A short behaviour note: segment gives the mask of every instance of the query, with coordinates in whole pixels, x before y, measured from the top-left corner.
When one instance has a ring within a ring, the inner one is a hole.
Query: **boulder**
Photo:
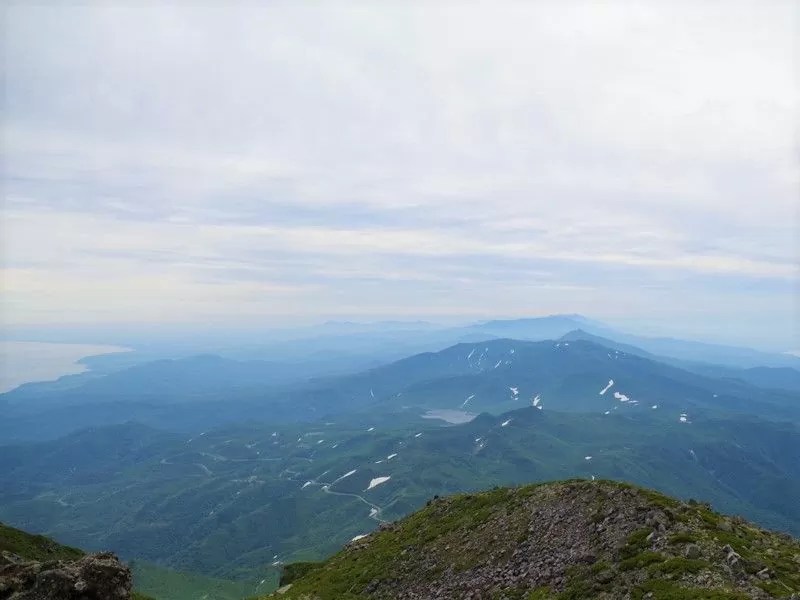
[[[113,553],[100,553],[85,556],[75,561],[56,561],[46,562],[26,561],[7,564],[0,567],[0,597],[9,600],[129,600],[131,596],[132,578],[130,569],[121,563]]]

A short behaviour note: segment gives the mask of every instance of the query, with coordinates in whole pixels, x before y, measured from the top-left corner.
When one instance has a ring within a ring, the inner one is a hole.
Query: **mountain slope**
[[[0,522],[0,555],[10,553],[26,560],[44,561],[55,560],[73,560],[81,557],[85,554],[79,549],[62,545],[45,536],[31,534],[4,524]]]
[[[746,417],[718,419],[692,414],[687,422],[648,407],[640,412],[610,411],[610,415],[540,411],[529,406],[498,416],[481,414],[471,422],[454,426],[397,412],[383,420],[329,422],[315,425],[226,427],[193,437],[158,436],[132,424],[68,437],[56,442],[0,447],[0,458],[42,454],[43,461],[24,460],[9,470],[0,469],[0,518],[25,528],[52,532],[72,544],[95,549],[111,548],[122,556],[216,577],[258,580],[270,577],[272,562],[321,559],[356,535],[371,531],[383,520],[398,519],[421,507],[429,497],[504,485],[577,477],[615,478],[648,486],[681,498],[703,498],[722,511],[741,514],[763,526],[800,534],[800,429],[795,425]],[[70,473],[69,458],[83,456],[82,447],[97,456],[86,469]],[[152,436],[142,452],[138,437]]]
[[[510,338],[535,341],[547,339],[556,339],[573,330],[580,329],[593,335],[612,340],[620,344],[627,344],[646,351],[653,355],[688,361],[722,365],[739,368],[746,368],[763,366],[800,368],[800,358],[786,354],[760,351],[748,348],[673,338],[645,336],[626,333],[604,324],[579,315],[553,315],[546,317],[497,320],[465,327],[462,331],[477,332],[482,333],[484,338]]]
[[[763,366],[770,367],[787,367],[800,368],[800,358],[787,354],[759,351],[750,348],[724,345],[665,337],[651,337],[627,334],[602,327],[585,326],[582,328],[597,335],[640,348],[655,355],[669,357],[685,361],[708,363],[740,368],[747,368]]]
[[[408,406],[431,409],[502,412],[528,404],[538,395],[549,409],[600,412],[613,408],[636,411],[656,403],[678,414],[698,408],[760,415],[765,418],[800,421],[800,393],[787,390],[767,390],[736,379],[718,379],[663,363],[638,349],[631,352],[585,340],[532,342],[507,339],[498,339],[474,343],[461,343],[436,352],[423,353],[352,375],[322,378],[278,387],[275,372],[286,368],[263,362],[242,363],[216,357],[201,357],[144,364],[90,380],[76,387],[59,390],[24,389],[0,396],[2,416],[0,420],[0,440],[19,441],[57,437],[83,427],[137,421],[157,428],[168,422],[170,429],[194,433],[223,424],[256,420],[278,423],[331,420],[351,411],[385,412]],[[611,380],[615,383],[601,394]]]
[[[202,355],[178,359],[163,359],[136,365],[99,377],[91,378],[74,387],[54,392],[35,385],[23,386],[3,395],[8,404],[68,404],[98,402],[108,402],[153,401],[163,403],[187,402],[233,394],[254,389],[262,389],[292,380],[296,377],[289,365],[260,361],[236,361],[213,355]]]
[[[537,395],[549,409],[600,412],[624,404],[624,409],[642,408],[656,404],[681,412],[696,408],[756,414],[769,418],[800,420],[800,394],[781,390],[765,390],[740,381],[714,379],[645,357],[610,348],[586,340],[529,342],[509,339],[498,339],[479,343],[459,344],[438,352],[421,354],[352,376],[321,382],[318,389],[301,391],[292,397],[295,406],[304,406],[313,411],[350,410],[368,407],[373,411],[390,406],[411,406],[498,412],[530,404]]]
[[[766,366],[746,368],[741,368],[712,364],[708,362],[702,362],[683,360],[667,356],[657,356],[640,348],[595,335],[579,329],[570,332],[561,337],[558,341],[565,342],[583,340],[626,353],[661,362],[707,377],[721,379],[732,379],[762,388],[771,389],[782,389],[796,392],[800,391],[800,369],[789,367],[770,367]],[[800,367],[800,362],[795,366]]]
[[[493,320],[473,325],[466,328],[471,331],[479,332],[485,340],[493,336],[499,338],[511,338],[532,341],[538,341],[552,339],[557,339],[570,331],[583,327],[602,326],[579,315],[549,315],[551,316],[502,320]]]
[[[252,594],[255,586],[240,582],[217,580],[192,574],[176,572],[145,563],[130,562],[130,567],[136,587],[162,600],[193,600],[204,597],[212,597],[218,600],[237,600]],[[20,560],[47,563],[58,561],[73,563],[87,556],[83,550],[63,545],[46,536],[31,534],[25,531],[0,523],[0,596],[4,597],[2,584],[4,573],[2,568],[4,564],[13,564]],[[152,600],[151,596],[133,590],[130,600]]]
[[[740,519],[724,517],[697,503],[685,504],[653,492],[607,481],[565,481],[430,500],[427,507],[403,520],[355,541],[324,563],[287,569],[278,598],[312,600],[372,598],[406,600],[429,598],[557,599],[561,600],[626,598],[735,600],[784,597],[800,592],[800,543],[788,537],[761,530]]]
[[[129,591],[131,578],[130,569],[121,564],[113,554],[86,555],[82,550],[60,544],[45,536],[32,534],[0,523],[0,597],[20,600],[40,598],[86,599],[113,598],[136,600],[154,600],[135,591]]]

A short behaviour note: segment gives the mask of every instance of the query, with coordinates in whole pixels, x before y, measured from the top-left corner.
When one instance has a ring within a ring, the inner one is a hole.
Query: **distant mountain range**
[[[211,355],[149,362],[97,377],[72,378],[66,383],[27,385],[0,396],[6,407],[0,434],[11,440],[59,436],[82,426],[119,423],[134,419],[157,427],[167,420],[186,431],[254,418],[279,422],[313,420],[326,414],[409,405],[475,411],[503,412],[533,401],[537,395],[554,410],[597,411],[657,404],[679,412],[701,407],[756,414],[766,418],[798,418],[798,371],[791,368],[763,367],[740,369],[661,358],[634,346],[609,340],[575,329],[555,341],[536,342],[502,339],[459,344],[440,351],[420,354],[355,374],[309,378],[314,371],[308,363],[289,364],[260,361],[238,361]],[[613,402],[619,393],[632,402]],[[613,379],[607,395],[598,394]]]
[[[747,348],[662,337],[650,337],[627,334],[600,323],[578,315],[556,315],[547,317],[499,321],[492,321],[467,329],[476,330],[496,336],[527,340],[555,339],[575,330],[581,330],[586,333],[640,349],[656,356],[667,357],[684,361],[744,368],[761,366],[800,368],[800,358],[789,354],[763,352]]]
[[[184,328],[177,331],[128,330],[117,334],[95,332],[93,339],[98,343],[123,344],[136,350],[127,353],[89,357],[81,361],[97,372],[106,372],[161,358],[182,358],[198,354],[214,354],[237,360],[259,360],[291,364],[299,362],[309,363],[310,371],[333,373],[353,372],[421,352],[440,350],[456,343],[502,338],[536,341],[559,338],[574,330],[633,346],[657,356],[690,362],[741,368],[768,366],[800,369],[800,357],[790,354],[763,352],[746,348],[670,338],[650,337],[630,334],[584,316],[572,314],[527,318],[483,321],[456,327],[439,325],[421,321],[388,321],[369,323],[345,322],[329,322],[314,326],[271,329],[254,326],[246,329],[203,333]],[[86,340],[87,332],[65,332],[57,339],[43,338],[41,333],[16,331],[16,339],[82,342]]]
[[[85,549],[114,549],[125,558],[215,578],[244,580],[255,591],[276,583],[283,562],[323,558],[349,540],[420,508],[433,496],[526,482],[575,477],[631,481],[683,498],[703,498],[724,511],[742,514],[764,526],[800,535],[800,398],[793,367],[732,367],[662,356],[625,341],[607,339],[585,329],[593,323],[574,317],[554,317],[517,324],[490,322],[459,334],[465,341],[350,373],[332,375],[324,353],[309,345],[307,361],[240,360],[208,355],[154,361],[48,384],[33,384],[0,396],[0,519],[32,531],[45,532]],[[491,336],[516,327],[533,338],[538,330],[559,337],[536,341]],[[161,600],[183,600],[187,593]]]

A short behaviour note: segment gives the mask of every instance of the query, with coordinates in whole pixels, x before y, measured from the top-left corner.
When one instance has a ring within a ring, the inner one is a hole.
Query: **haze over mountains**
[[[421,507],[433,495],[569,477],[622,479],[651,487],[682,498],[703,498],[722,511],[741,514],[766,527],[800,534],[800,407],[798,357],[670,339],[651,339],[620,333],[586,318],[573,315],[481,323],[457,328],[396,324],[328,324],[315,334],[220,348],[217,354],[181,354],[174,345],[88,359],[93,370],[53,382],[28,384],[0,396],[0,520],[89,550],[111,549],[136,562],[142,591],[162,590],[172,568],[184,572],[185,589],[196,589],[202,577],[234,581],[260,593],[276,584],[280,566],[289,561],[323,558],[351,539]]]
[[[494,386],[489,403],[499,403],[497,392],[503,385],[512,386],[515,380],[501,381],[507,372],[525,368],[525,360],[534,361],[541,372],[522,373],[523,380],[533,378],[540,387],[542,376],[567,378],[568,373],[594,370],[595,378],[589,386],[612,376],[617,368],[607,370],[603,365],[607,352],[587,350],[592,344],[623,353],[632,370],[664,369],[684,385],[712,385],[665,366],[727,380],[716,393],[734,390],[748,382],[767,388],[777,388],[776,395],[800,388],[800,357],[670,339],[649,339],[617,332],[581,316],[557,316],[540,318],[488,322],[453,329],[390,324],[322,326],[323,334],[291,338],[274,341],[252,342],[245,346],[217,348],[218,354],[193,355],[173,345],[94,357],[85,361],[93,370],[52,383],[25,385],[0,397],[0,404],[6,404],[6,418],[0,429],[15,439],[56,435],[84,425],[119,423],[134,419],[157,426],[165,420],[187,430],[262,415],[265,405],[270,405],[270,418],[281,421],[316,418],[322,413],[339,411],[345,402],[348,406],[368,406],[377,392],[380,397],[395,391],[400,382],[461,376],[444,392],[454,397],[470,388],[469,377],[481,379],[480,385]],[[523,345],[525,358],[499,356],[505,351],[495,344],[477,352],[475,359],[460,364],[446,353],[435,359],[427,356],[399,361],[391,367],[375,367],[423,351],[440,350],[446,346],[502,338],[531,341],[563,338],[564,343],[580,341],[584,354],[551,355],[548,345]],[[374,381],[371,397],[364,397],[367,381]],[[184,406],[189,402],[202,404],[203,411]],[[668,352],[663,357],[641,346]],[[552,371],[551,362],[568,371]],[[487,367],[500,370],[489,377]],[[579,385],[573,378],[563,385]],[[486,402],[479,398],[472,408]],[[759,397],[760,391],[746,391]]]
[[[113,551],[132,567],[136,592],[161,600],[240,600],[274,593],[282,577],[298,581],[287,597],[429,600],[619,600],[619,590],[631,586],[630,600],[763,600],[800,595],[795,545],[784,536],[800,534],[800,323],[798,310],[797,1],[426,2],[169,2],[5,2],[2,11],[3,54],[0,197],[0,562],[0,600],[43,600],[9,588],[51,571],[4,555],[4,537],[29,547],[26,534],[47,534],[82,551]],[[392,533],[405,518],[459,539],[445,542]],[[489,552],[483,565],[465,565],[452,554],[475,549]],[[79,597],[89,595],[74,566],[62,565]],[[533,554],[538,530],[551,552]],[[512,539],[469,537],[476,529]],[[701,502],[749,520],[719,516]]]

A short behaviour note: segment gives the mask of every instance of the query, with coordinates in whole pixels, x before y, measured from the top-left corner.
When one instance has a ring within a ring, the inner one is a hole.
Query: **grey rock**
[[[72,562],[62,561],[40,562],[32,561],[11,563],[0,567],[0,597],[9,600],[129,600],[132,582],[131,570],[121,563],[113,553],[101,553],[86,556]]]
[[[604,569],[606,570],[601,571],[596,575],[596,579],[599,583],[603,584],[611,582],[614,578],[614,572],[609,569]]]
[[[696,559],[700,557],[702,553],[700,547],[696,544],[688,544],[684,550],[684,557],[691,559]]]

